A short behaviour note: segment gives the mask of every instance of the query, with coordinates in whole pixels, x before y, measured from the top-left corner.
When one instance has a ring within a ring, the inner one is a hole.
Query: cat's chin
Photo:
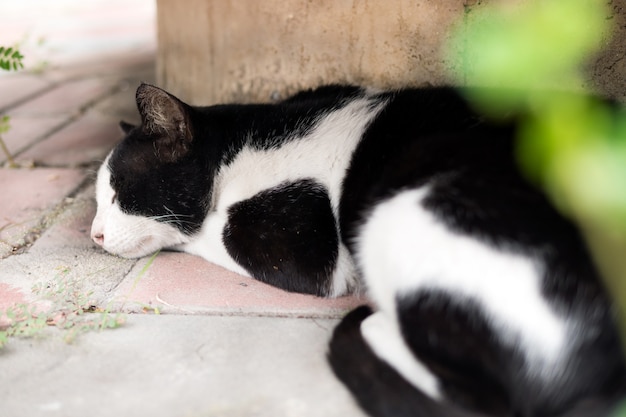
[[[123,258],[130,259],[135,259],[150,255],[156,252],[159,249],[150,251],[142,250],[125,250],[123,251],[109,250],[105,248],[105,251],[112,255]]]
[[[110,248],[104,247],[105,251],[119,257],[130,259],[140,258],[151,255],[160,250],[162,248],[158,245],[154,245],[154,240],[150,236],[139,241],[137,245],[129,248]]]
[[[129,259],[136,259],[148,256],[153,254],[157,252],[157,250],[153,250],[155,251],[128,252],[118,253],[109,252],[112,254],[119,257]]]

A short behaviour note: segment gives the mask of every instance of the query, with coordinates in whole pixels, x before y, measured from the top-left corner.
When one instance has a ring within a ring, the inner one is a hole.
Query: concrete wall
[[[626,102],[626,2],[623,0],[612,0],[607,2],[609,13],[607,18],[613,26],[613,36],[607,38],[602,52],[595,58],[591,60],[588,71],[589,86],[607,95]]]
[[[302,88],[333,82],[346,82],[385,88],[410,85],[439,84],[446,82],[446,69],[451,65],[440,55],[440,46],[449,36],[451,24],[461,24],[473,15],[470,11],[497,0],[389,0],[158,0],[158,41],[157,78],[160,85],[193,104],[210,104],[218,102],[244,102],[276,100]],[[592,62],[589,69],[591,85],[618,97],[626,97],[626,12],[621,0],[610,1],[611,18],[619,29],[617,38],[610,42],[607,38],[607,50]],[[499,0],[512,2],[520,0]]]

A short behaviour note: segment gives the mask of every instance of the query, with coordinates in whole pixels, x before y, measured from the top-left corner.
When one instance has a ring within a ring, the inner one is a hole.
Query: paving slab
[[[0,311],[4,311],[9,308],[17,304],[27,303],[31,298],[23,289],[19,289],[11,284],[4,283],[0,282]]]
[[[29,239],[35,238],[41,225],[46,222],[46,214],[50,214],[58,205],[82,183],[86,175],[83,170],[71,169],[50,169],[44,168],[35,170],[23,169],[0,169],[0,188],[1,192],[0,205],[0,258],[7,256],[17,248],[29,243]]]
[[[115,90],[115,83],[111,80],[104,79],[97,77],[72,80],[58,84],[53,88],[34,98],[16,107],[11,108],[8,115],[56,115],[65,114],[76,115],[88,105],[95,102],[99,99]]]
[[[89,187],[73,197],[66,200],[63,209],[50,218],[46,229],[41,231],[35,242],[26,252],[10,256],[0,261],[0,306],[5,309],[14,302],[31,301],[41,301],[40,297],[33,294],[31,290],[35,284],[56,285],[60,283],[68,287],[68,292],[85,296],[91,305],[106,307],[106,300],[132,268],[136,261],[112,256],[102,252],[90,239],[90,226],[95,210],[95,204],[93,200],[93,187]]]
[[[108,63],[112,60],[101,61],[102,56],[111,58],[145,48],[155,48],[156,40],[155,26],[156,2],[134,0],[131,4],[126,0],[91,0],[87,2],[72,0],[58,0],[51,2],[44,0],[29,0],[28,2],[8,1],[3,3],[3,18],[0,33],[5,44],[20,43],[26,69],[35,68],[44,61],[50,67],[70,70],[81,63],[98,61]]]
[[[2,138],[12,156],[16,159],[25,160],[25,158],[20,158],[20,153],[45,138],[68,122],[71,116],[66,115],[60,115],[40,116],[19,115],[11,117],[9,122],[10,128],[7,133],[2,134]],[[0,164],[6,161],[6,157],[3,151],[0,155]]]
[[[110,150],[122,137],[117,121],[96,111],[88,111],[77,119],[53,134],[44,141],[39,142],[26,151],[18,155],[17,160],[33,160],[37,164],[48,166],[58,166],[75,167],[87,165],[96,161],[102,161]]]
[[[147,45],[142,47],[120,53],[102,54],[98,56],[98,59],[91,61],[82,61],[74,63],[68,67],[57,67],[53,66],[45,71],[45,78],[56,83],[63,82],[69,79],[74,79],[91,77],[112,78],[120,78],[133,77],[137,74],[149,73],[141,79],[154,79],[156,45]],[[147,66],[151,66],[150,70],[146,71]]]
[[[4,110],[10,106],[18,103],[51,87],[52,83],[40,76],[28,73],[5,73],[0,76],[0,90],[2,93],[0,96],[0,111]]]
[[[3,417],[47,416],[80,417],[140,416],[161,417],[221,417],[330,417],[363,416],[345,389],[334,377],[325,360],[328,340],[337,321],[332,319],[157,315],[128,315],[128,321],[122,328],[83,334],[69,346],[52,332],[44,339],[13,340],[0,354],[0,400]]]
[[[287,292],[230,271],[206,261],[199,257],[183,253],[162,252],[153,260],[145,258],[138,262],[123,282],[117,287],[109,305],[116,311],[140,311],[147,307],[156,308],[160,311],[173,313],[198,314],[253,315],[304,317],[341,317],[355,307],[367,303],[366,299],[355,296],[326,299],[308,295]]]
[[[136,88],[143,82],[154,84],[154,71],[152,69],[139,75],[127,78],[120,84],[120,88],[114,93],[95,104],[93,110],[111,118],[117,126],[121,120],[135,124],[139,124],[141,120],[137,107],[135,97]]]

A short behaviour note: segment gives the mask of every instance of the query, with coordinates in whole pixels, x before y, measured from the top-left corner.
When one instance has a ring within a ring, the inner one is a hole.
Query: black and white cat
[[[335,330],[328,354],[332,368],[368,413],[375,416],[605,416],[626,391],[626,372],[612,306],[579,232],[516,172],[514,157],[514,121],[488,122],[478,114],[450,87],[383,92],[353,87],[329,86],[303,92],[277,104],[191,107],[161,89],[143,83],[137,90],[137,102],[142,121],[141,126],[121,125],[127,136],[111,152],[98,172],[96,191],[98,207],[91,231],[94,241],[113,254],[138,258],[165,247],[185,251],[285,290],[334,297],[364,288],[377,309],[362,307],[349,314]]]

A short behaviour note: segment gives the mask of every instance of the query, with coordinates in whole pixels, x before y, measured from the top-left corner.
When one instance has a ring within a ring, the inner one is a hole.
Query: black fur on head
[[[139,127],[121,121],[120,125],[126,136],[111,153],[108,163],[111,174],[111,185],[121,208],[126,213],[156,218],[156,220],[169,223],[186,233],[191,234],[198,231],[206,214],[212,181],[208,178],[210,170],[197,145],[192,123],[194,109],[163,90],[147,84],[141,84],[137,90],[136,99],[142,122]]]

